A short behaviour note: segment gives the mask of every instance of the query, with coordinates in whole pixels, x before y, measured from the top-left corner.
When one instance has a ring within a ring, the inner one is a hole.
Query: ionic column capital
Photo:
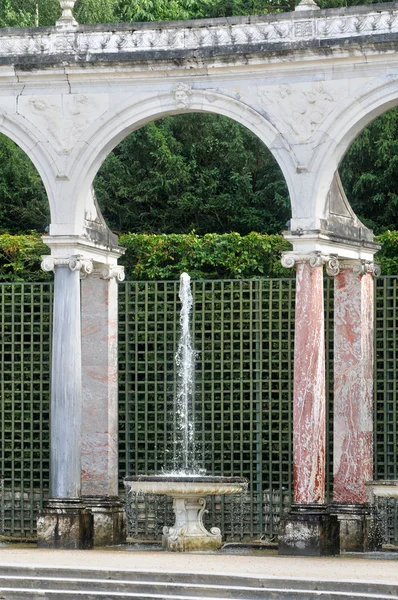
[[[310,253],[304,254],[292,252],[286,252],[282,253],[281,261],[283,268],[293,268],[297,264],[304,263],[308,262],[312,268],[316,267],[323,266],[328,258],[325,254],[324,256],[320,251],[315,251]]]
[[[351,270],[355,276],[361,276],[369,273],[375,277],[375,278],[379,277],[381,273],[381,269],[379,264],[374,262],[361,259],[338,259],[336,256],[334,260],[333,258],[334,269],[326,269],[329,276],[336,276],[342,271],[347,269]]]
[[[125,270],[123,266],[117,265],[100,265],[95,269],[94,274],[99,275],[101,279],[108,280],[115,279],[119,282],[125,281]]]
[[[62,267],[66,267],[73,271],[80,271],[81,277],[85,277],[91,273],[92,273],[94,268],[92,260],[83,258],[79,255],[76,255],[68,257],[60,257],[44,256],[42,257],[41,268],[46,272],[54,272],[55,268]]]
[[[381,272],[380,265],[374,262],[362,259],[339,259],[338,255],[330,254],[324,254],[318,250],[310,253],[304,254],[292,252],[288,252],[282,253],[281,262],[283,267],[287,268],[291,268],[298,264],[308,262],[311,267],[326,266],[326,271],[329,276],[337,276],[343,269],[351,269],[356,276],[364,275],[368,273],[373,275],[375,278],[380,276]]]

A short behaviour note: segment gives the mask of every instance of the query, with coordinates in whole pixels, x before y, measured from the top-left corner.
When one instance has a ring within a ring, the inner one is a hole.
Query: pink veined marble
[[[118,496],[118,423],[117,391],[118,380],[117,339],[117,304],[118,292],[116,279],[104,280],[97,276],[91,275],[82,281],[82,389],[83,393],[82,414],[82,495]]]
[[[324,503],[325,497],[325,342],[324,325],[323,270],[322,266],[311,267],[308,262],[297,263],[296,289],[295,338],[294,361],[294,395],[293,428],[294,476],[294,502],[302,504],[315,503]]]
[[[358,276],[349,268],[345,268],[336,276],[335,281],[334,395],[334,502],[361,503],[369,501],[365,483],[373,479],[373,287],[373,278],[370,273]]]

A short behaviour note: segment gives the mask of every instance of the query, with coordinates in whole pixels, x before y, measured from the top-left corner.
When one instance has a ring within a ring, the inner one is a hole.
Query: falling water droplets
[[[175,424],[174,441],[173,470],[177,473],[192,474],[198,472],[195,457],[195,429],[193,403],[195,362],[196,353],[193,347],[190,326],[190,320],[193,303],[193,298],[191,288],[191,277],[186,273],[182,273],[180,280],[179,297],[181,302],[180,323],[180,335],[178,347],[175,357],[177,369],[177,388],[174,403]]]

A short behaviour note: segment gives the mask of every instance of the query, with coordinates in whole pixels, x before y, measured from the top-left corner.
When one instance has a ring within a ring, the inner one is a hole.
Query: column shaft
[[[372,273],[356,276],[351,268],[343,268],[335,279],[334,388],[334,491],[333,498],[335,502],[354,503],[364,503],[368,501],[368,493],[364,484],[373,479],[373,302],[374,286]]]
[[[56,266],[55,271],[54,292],[53,327],[52,371],[51,418],[51,455],[50,478],[50,497],[55,498],[77,498],[80,494],[80,472],[81,468],[80,449],[81,423],[81,332],[80,309],[80,272],[71,270],[68,266]]]
[[[324,323],[323,266],[311,267],[307,261],[297,263],[295,326],[294,377],[293,439],[294,481],[294,503],[301,504],[324,503],[325,499],[325,344]]]
[[[105,496],[117,496],[118,492],[118,367],[117,344],[118,286],[115,277],[105,280],[93,274],[82,281],[82,358],[83,380],[83,416],[82,439],[82,496],[90,495]]]

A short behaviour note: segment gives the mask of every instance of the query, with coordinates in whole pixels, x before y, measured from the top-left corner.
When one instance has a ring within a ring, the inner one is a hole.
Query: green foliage
[[[133,231],[139,233],[187,233],[195,229],[197,234],[238,232],[244,235],[254,230],[263,233],[281,232],[290,216],[290,203],[285,182],[279,167],[269,151],[259,139],[238,123],[219,115],[193,114],[169,117],[148,125],[129,136],[111,153],[101,168],[95,181],[96,193],[105,218],[111,228],[119,232]]]
[[[398,229],[398,190],[397,183],[398,161],[398,107],[382,115],[372,122],[357,138],[351,146],[344,159],[340,169],[341,178],[348,198],[354,210],[360,219],[377,233],[387,229]]]
[[[0,233],[16,233],[34,229],[43,231],[50,221],[48,201],[42,181],[37,171],[30,160],[20,148],[4,135],[0,135]]]
[[[280,253],[289,249],[290,245],[279,235],[261,235],[255,232],[243,237],[236,233],[220,235],[210,234],[201,237],[192,233],[185,235],[159,235],[129,234],[121,236],[120,245],[126,247],[126,255],[119,261],[126,266],[126,279],[131,280],[163,280],[178,279],[182,271],[188,271],[193,278],[212,278],[216,279],[229,278],[243,278],[281,276],[292,276],[292,271],[281,268],[280,261]],[[51,279],[51,275],[40,270],[41,255],[49,253],[48,247],[42,243],[41,236],[32,233],[28,235],[0,235],[0,281],[35,281]]]
[[[0,0],[0,27],[31,27],[35,26],[36,14],[38,14],[39,20],[39,25],[47,26],[54,25],[60,14],[60,6],[58,0]]]
[[[121,236],[120,244],[128,249],[122,263],[126,266],[126,279],[141,280],[158,280],[177,279],[182,272],[186,271],[195,279],[228,279],[286,275],[290,276],[291,272],[280,267],[280,253],[291,246],[279,235],[261,235],[255,232],[245,236],[234,233],[220,235],[208,234],[201,237],[192,233],[187,235],[160,235],[130,234]]]
[[[43,244],[40,236],[36,233],[31,234],[21,235],[0,234],[0,281],[40,281],[51,279],[50,275],[42,271],[40,267],[41,255],[50,253],[47,246]]]
[[[386,231],[378,236],[377,237],[377,241],[383,246],[376,256],[376,259],[381,263],[382,275],[398,275],[398,231]]]
[[[290,249],[290,244],[280,235],[266,235],[253,232],[243,237],[237,233],[196,235],[195,233],[166,235],[126,234],[120,237],[120,245],[126,248],[126,253],[120,261],[126,268],[126,279],[131,280],[174,280],[179,278],[181,272],[186,271],[195,279],[243,279],[267,277],[294,277],[294,270],[282,268],[280,262],[281,253]],[[18,235],[0,234],[0,281],[41,281],[51,279],[51,275],[40,270],[41,255],[48,254],[49,250],[36,232],[26,235]],[[376,260],[380,262],[383,275],[398,275],[398,231],[387,231],[375,238],[382,244],[382,249],[376,256]]]

